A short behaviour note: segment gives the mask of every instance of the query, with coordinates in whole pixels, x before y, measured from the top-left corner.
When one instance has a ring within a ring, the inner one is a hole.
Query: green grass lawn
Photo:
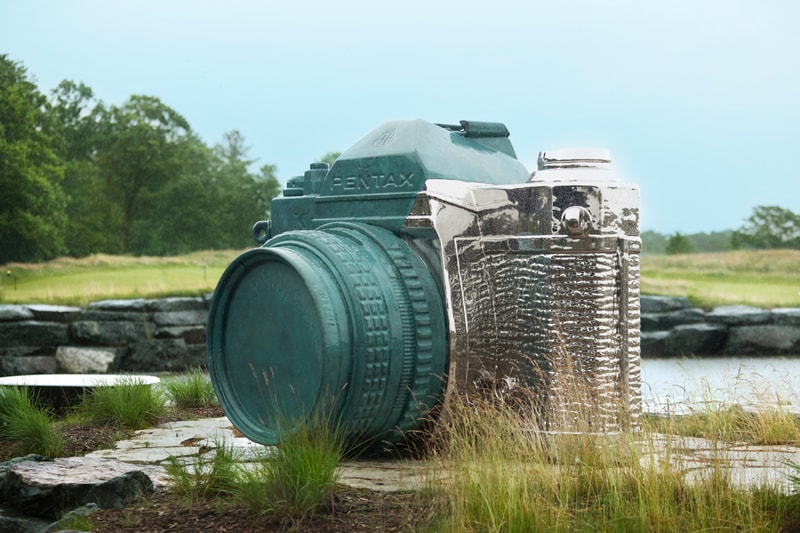
[[[696,305],[708,308],[720,305],[741,304],[765,308],[780,307],[800,307],[800,250],[767,250],[700,254],[649,256],[642,257],[641,280],[641,293],[674,296],[687,296]]]
[[[153,298],[169,296],[194,296],[212,292],[225,268],[242,250],[196,252],[182,256],[168,257],[139,257],[96,255],[81,259],[61,258],[50,262],[37,264],[6,264],[1,269],[0,303],[40,303],[84,306],[91,301],[113,298]]]
[[[225,268],[242,250],[196,252],[176,257],[139,257],[96,255],[81,259],[63,258],[41,264],[8,264],[0,267],[0,303],[40,303],[84,306],[91,301],[113,298],[153,298],[169,296],[194,296],[212,292]],[[644,256],[641,262],[641,289],[643,294],[689,297],[695,305],[708,308],[728,304],[746,304],[764,308],[779,307],[800,307],[800,250],[768,250],[764,251],[742,251],[708,254]]]

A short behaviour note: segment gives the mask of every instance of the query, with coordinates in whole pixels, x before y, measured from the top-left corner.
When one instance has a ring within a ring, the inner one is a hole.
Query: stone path
[[[101,450],[90,453],[87,457],[122,461],[129,464],[161,466],[170,456],[189,461],[201,453],[210,453],[221,444],[231,447],[242,459],[246,460],[264,452],[264,447],[245,438],[237,437],[234,429],[227,417],[167,423],[159,427],[139,431],[131,439],[117,442],[116,449]],[[429,469],[427,464],[419,461],[375,460],[346,461],[340,468],[340,482],[354,487],[388,491],[409,490],[423,487],[425,474]],[[153,482],[156,487],[163,486],[168,482],[166,476],[156,474]]]
[[[774,483],[788,491],[792,490],[789,475],[800,474],[792,469],[790,463],[800,464],[800,448],[792,446],[755,446],[740,444],[722,444],[698,438],[662,435],[652,436],[642,445],[644,460],[662,461],[668,459],[691,478],[699,479],[721,466],[731,471],[731,481],[745,488]],[[264,447],[245,438],[237,437],[233,427],[226,417],[175,422],[137,432],[131,439],[118,442],[115,450],[102,450],[91,453],[87,457],[112,459],[138,465],[151,465],[155,467],[153,481],[155,486],[162,486],[167,483],[167,478],[157,474],[159,467],[171,456],[189,460],[201,453],[211,453],[221,443],[232,447],[244,460],[264,451]],[[423,487],[432,472],[431,464],[423,461],[397,460],[360,460],[346,462],[341,466],[340,481],[354,487],[389,491],[417,489]]]

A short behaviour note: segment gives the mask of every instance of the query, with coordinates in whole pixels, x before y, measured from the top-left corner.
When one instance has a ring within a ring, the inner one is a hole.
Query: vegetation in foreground
[[[783,495],[776,487],[765,484],[750,491],[736,486],[725,464],[727,454],[718,437],[729,434],[724,427],[742,422],[734,410],[717,418],[702,416],[687,419],[692,426],[699,421],[707,423],[701,432],[711,439],[716,456],[707,469],[691,477],[682,472],[679,439],[673,444],[659,437],[662,430],[684,432],[682,417],[662,420],[656,432],[648,420],[642,433],[599,434],[588,430],[562,434],[530,429],[538,424],[523,411],[493,402],[474,402],[454,404],[434,448],[435,471],[448,474],[432,476],[431,501],[437,510],[431,531],[621,531],[782,531],[798,526],[799,497]],[[795,417],[792,429],[784,435],[796,443],[798,423]],[[746,423],[756,427],[758,415]]]
[[[800,526],[800,495],[787,495],[768,483],[749,491],[733,484],[730,471],[725,468],[726,442],[761,444],[800,444],[799,419],[778,405],[764,403],[764,409],[746,412],[737,406],[707,403],[687,415],[644,417],[640,433],[550,432],[536,430],[539,418],[524,402],[454,400],[430,436],[423,457],[431,466],[428,486],[414,493],[386,494],[351,489],[337,484],[337,467],[344,453],[336,431],[322,421],[297,426],[297,431],[276,451],[267,449],[254,460],[243,461],[226,442],[215,443],[216,453],[200,453],[190,461],[172,460],[167,467],[175,485],[169,493],[153,494],[124,510],[106,510],[72,522],[73,526],[97,531],[160,530],[177,525],[220,530],[242,528],[254,531],[300,530],[341,531],[384,529],[424,531],[748,531],[788,531]],[[209,379],[201,370],[165,380],[161,398],[173,406],[199,406],[207,404],[206,388],[197,384]],[[688,478],[682,470],[680,440],[665,440],[664,435],[699,435],[709,440],[715,459],[702,474]],[[22,453],[28,452],[17,446],[20,433],[6,431],[16,418],[10,412],[38,412],[39,408],[16,388],[0,388],[0,440]],[[63,434],[75,417],[92,410],[78,407],[64,422],[47,413],[50,426]],[[800,466],[787,464],[787,480],[800,489]],[[588,423],[588,411],[570,422],[576,430]],[[121,398],[130,399],[130,383],[114,389]]]
[[[209,398],[209,390],[214,394],[208,375],[199,369],[192,369],[188,373],[166,379],[163,387],[147,385],[133,378],[110,387],[99,387],[86,394],[79,403],[60,413],[40,401],[30,388],[0,386],[0,460],[33,453],[52,458],[71,455],[76,450],[105,448],[136,430],[150,427],[182,410],[207,407],[218,404],[215,396]],[[82,444],[69,442],[63,435],[77,435],[90,439]]]

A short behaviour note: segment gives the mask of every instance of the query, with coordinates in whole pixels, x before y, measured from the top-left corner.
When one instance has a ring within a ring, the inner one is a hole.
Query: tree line
[[[700,252],[718,252],[739,249],[800,249],[800,215],[779,206],[756,206],[752,214],[739,229],[718,232],[684,235],[678,232],[671,235],[667,235],[652,231],[642,232],[643,254],[682,254]]]
[[[86,84],[65,80],[47,95],[41,93],[23,65],[0,54],[0,264],[13,261],[36,262],[64,255],[80,257],[96,253],[144,255],[170,255],[205,249],[242,248],[251,244],[250,229],[255,221],[269,217],[271,200],[281,192],[274,165],[263,165],[254,173],[244,137],[236,129],[224,134],[221,142],[209,148],[198,136],[184,117],[154,96],[133,95],[120,106],[104,104]]]
[[[255,221],[269,217],[272,199],[280,193],[275,166],[267,164],[252,172],[246,141],[236,129],[224,134],[222,141],[211,147],[204,144],[184,117],[153,96],[133,95],[120,106],[105,105],[86,84],[65,80],[47,95],[41,93],[23,65],[0,54],[0,263],[42,261],[62,255],[80,257],[96,253],[145,255],[171,255],[206,249],[242,248],[251,245],[250,229]],[[759,206],[740,229],[726,232],[665,235],[651,231],[642,233],[645,254],[711,252],[742,248],[800,248],[800,216],[779,206]],[[331,163],[340,154],[328,153],[322,159]]]

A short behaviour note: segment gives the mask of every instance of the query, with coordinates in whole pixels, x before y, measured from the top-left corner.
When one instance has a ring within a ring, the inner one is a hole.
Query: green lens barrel
[[[208,319],[207,340],[210,376],[222,406],[232,423],[249,439],[266,445],[278,444],[296,425],[327,416],[341,426],[350,445],[401,441],[439,400],[447,367],[447,331],[442,298],[427,266],[403,240],[386,230],[365,224],[336,222],[315,230],[287,232],[239,256],[225,271],[214,294]]]

